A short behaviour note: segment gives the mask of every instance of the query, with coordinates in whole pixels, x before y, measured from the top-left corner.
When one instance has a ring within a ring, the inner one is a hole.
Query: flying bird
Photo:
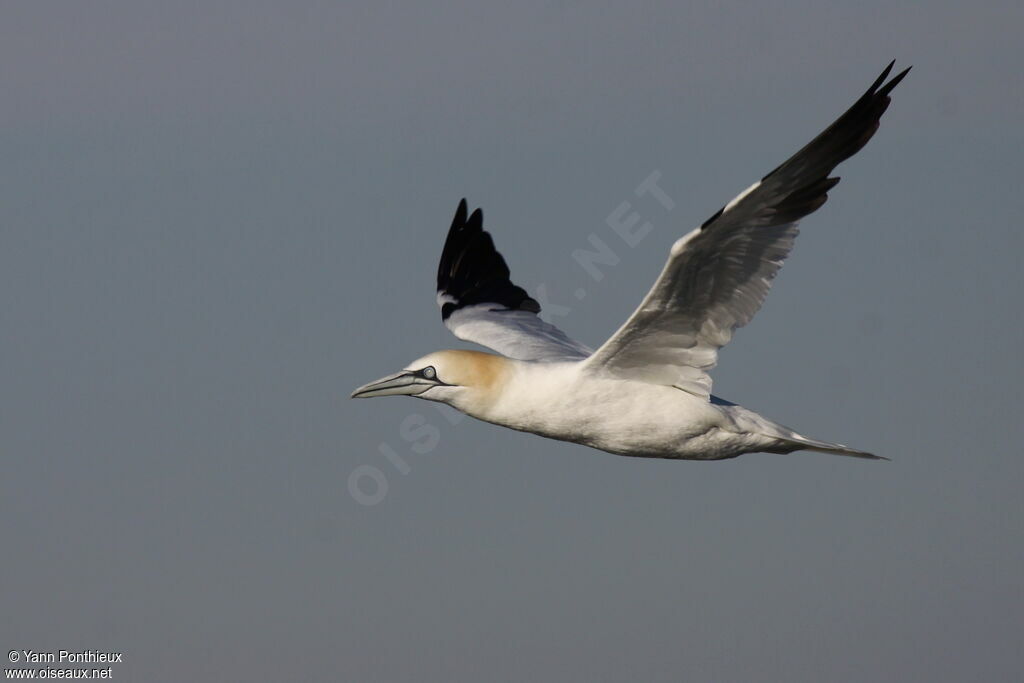
[[[718,350],[729,342],[735,329],[747,324],[758,310],[798,233],[797,222],[822,206],[839,179],[829,175],[837,165],[859,151],[875,133],[890,102],[889,92],[907,75],[909,68],[887,81],[894,61],[845,113],[797,153],[733,199],[700,226],[673,244],[666,265],[637,309],[603,345],[593,351],[539,317],[540,304],[510,279],[510,271],[484,227],[480,208],[469,214],[465,198],[460,202],[446,239],[437,274],[437,299],[444,324],[456,337],[497,351],[445,350],[424,355],[398,372],[355,389],[351,397],[406,395],[446,403],[482,421],[627,456],[714,461],[752,452],[788,453],[805,450],[874,459],[884,458],[839,444],[811,438],[712,394],[711,370],[716,366]]]

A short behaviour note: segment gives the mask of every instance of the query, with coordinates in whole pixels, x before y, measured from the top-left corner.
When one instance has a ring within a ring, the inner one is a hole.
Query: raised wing
[[[749,322],[761,305],[797,234],[797,221],[825,204],[827,193],[840,179],[828,177],[834,168],[862,148],[878,129],[880,118],[890,104],[889,92],[904,78],[909,68],[885,83],[892,68],[891,62],[866,93],[829,127],[796,154],[723,207],[700,227],[674,243],[663,271],[643,301],[622,327],[586,361],[586,367],[656,384],[672,385],[708,399],[712,382],[707,372],[716,365],[718,349],[729,342],[735,329]]]
[[[486,346],[514,359],[551,361],[583,359],[591,353],[590,349],[566,336],[560,329],[539,319],[540,305],[523,289],[511,283],[509,270],[503,258],[495,248],[490,234],[482,229],[483,212],[478,208],[467,218],[467,204],[464,198],[459,204],[444,246],[437,274],[437,299],[444,323],[456,337]]]

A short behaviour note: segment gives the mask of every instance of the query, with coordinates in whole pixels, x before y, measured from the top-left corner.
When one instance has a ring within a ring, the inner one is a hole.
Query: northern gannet
[[[798,232],[797,221],[821,207],[840,178],[828,176],[837,165],[860,150],[874,134],[890,102],[889,92],[907,75],[908,68],[886,82],[894,61],[841,117],[796,154],[733,199],[700,226],[674,243],[664,269],[633,315],[595,352],[539,318],[540,304],[510,280],[510,270],[483,228],[480,208],[467,215],[466,199],[461,200],[445,242],[437,275],[437,299],[444,323],[457,338],[489,347],[499,354],[467,350],[436,351],[412,362],[401,371],[357,388],[351,397],[406,395],[446,403],[469,415],[491,423],[626,456],[700,460],[727,459],[751,452],[785,453],[806,450],[875,459],[884,458],[839,444],[810,438],[712,394],[709,372],[716,364],[718,349],[729,342],[735,329],[749,322],[761,305]]]

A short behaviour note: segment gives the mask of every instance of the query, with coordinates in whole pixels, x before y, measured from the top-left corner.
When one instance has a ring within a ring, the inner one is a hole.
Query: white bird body
[[[413,362],[409,367],[435,367],[439,377],[453,376],[448,367],[474,367],[473,378],[490,377],[490,381],[479,383],[463,378],[458,390],[434,389],[434,400],[441,400],[477,419],[549,438],[577,443],[620,455],[676,459],[713,460],[731,458],[751,451],[793,451],[795,445],[806,449],[809,439],[742,407],[715,398],[713,402],[671,386],[624,379],[604,373],[589,371],[583,361],[555,362],[522,361],[483,352],[451,350],[434,353]],[[488,366],[487,372],[480,372],[480,365]]]
[[[676,388],[581,372],[582,362],[543,363],[526,361],[505,360],[512,368],[497,400],[484,406],[479,413],[471,401],[458,408],[469,414],[489,422],[556,439],[578,443],[621,455],[679,458],[719,452],[718,441],[717,430],[728,425],[726,416],[710,403]]]
[[[579,371],[579,364],[568,363],[550,371],[535,364],[523,363],[534,366],[516,373],[506,389],[507,398],[499,401],[491,415],[478,416],[488,421],[555,439],[578,443],[620,455],[680,459],[718,459],[731,457],[773,445],[771,439],[743,431],[724,410],[687,392],[671,387],[609,377],[588,376]],[[532,375],[543,375],[546,380],[545,389],[537,392]]]
[[[416,360],[400,372],[358,388],[352,397],[407,395],[445,403],[486,422],[627,456],[716,461],[758,451],[785,453],[804,449],[879,460],[874,455],[835,443],[808,438],[745,408],[711,395],[711,371],[717,363],[718,351],[757,312],[797,235],[797,221],[820,207],[839,179],[828,177],[834,167],[857,152],[873,136],[890,101],[888,95],[909,69],[886,82],[892,63],[860,99],[834,123],[798,153],[738,195],[697,228],[674,243],[663,271],[632,316],[595,352],[539,318],[540,304],[510,280],[510,271],[483,226],[479,208],[468,216],[465,199],[459,204],[438,267],[437,298],[445,324],[459,338],[492,348],[502,355],[468,350],[438,351]]]

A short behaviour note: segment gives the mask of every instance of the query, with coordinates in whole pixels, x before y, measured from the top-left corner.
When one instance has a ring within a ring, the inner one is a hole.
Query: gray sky
[[[6,3],[0,13],[0,417],[1,647],[21,650],[98,649],[124,652],[114,680],[651,680],[1009,680],[1019,675],[1020,635],[1024,630],[1024,461],[1018,433],[1022,402],[1022,76],[1020,3],[862,3],[847,9],[815,3],[515,3],[214,3]],[[479,205],[519,284],[545,291],[560,327],[594,345],[617,327],[650,285],[672,241],[805,143],[851,103],[892,57],[913,67],[870,146],[838,170],[844,179],[804,231],[763,310],[722,354],[715,392],[812,435],[891,456],[890,464],[814,455],[751,455],[718,464],[632,460],[465,420],[454,424],[432,404],[408,399],[349,401],[351,389],[434,349],[460,346],[440,324],[431,286],[444,234],[459,197]],[[654,227],[636,248],[626,247],[605,220],[626,201]],[[621,258],[596,281],[570,256],[594,235]],[[361,505],[350,493],[349,478],[358,467],[378,469],[388,486],[378,505]],[[676,206],[670,212],[633,189],[654,171]]]

